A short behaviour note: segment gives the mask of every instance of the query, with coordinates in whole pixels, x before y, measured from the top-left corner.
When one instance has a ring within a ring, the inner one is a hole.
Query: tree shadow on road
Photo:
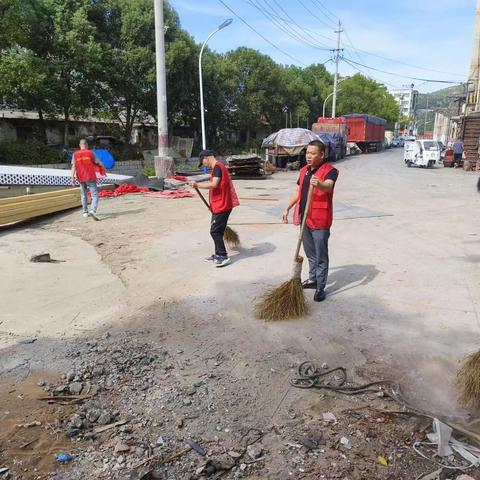
[[[357,287],[369,284],[381,272],[373,265],[366,265],[352,264],[331,268],[328,278],[327,285],[327,290],[329,295],[341,293]]]

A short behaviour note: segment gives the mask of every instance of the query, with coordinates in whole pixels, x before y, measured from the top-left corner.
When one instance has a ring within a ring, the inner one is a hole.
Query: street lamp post
[[[230,25],[233,21],[233,19],[229,18],[222,23],[217,29],[210,33],[204,42],[201,48],[199,56],[199,76],[200,96],[201,118],[202,142],[202,149],[206,149],[206,140],[205,125],[204,110],[203,89],[202,66],[202,57],[204,49],[209,39],[216,33],[222,29]]]
[[[326,105],[327,100],[336,93],[337,95],[342,90],[337,88],[335,92],[335,90],[327,96],[323,104],[323,112],[322,116],[325,117]]]

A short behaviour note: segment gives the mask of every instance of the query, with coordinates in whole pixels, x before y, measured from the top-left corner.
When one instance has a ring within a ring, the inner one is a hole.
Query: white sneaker
[[[214,261],[215,267],[223,267],[231,263],[231,261],[229,257],[223,257],[217,256],[215,260]]]
[[[87,214],[90,216],[96,221],[99,221],[100,220],[98,216],[97,216],[95,212],[91,211]]]
[[[84,212],[83,215],[84,218],[88,218],[88,212]]]

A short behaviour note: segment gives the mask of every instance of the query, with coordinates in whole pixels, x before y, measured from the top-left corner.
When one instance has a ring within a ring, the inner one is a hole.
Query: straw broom
[[[303,258],[299,254],[304,232],[306,222],[312,199],[314,187],[310,184],[305,211],[303,215],[302,221],[294,257],[293,270],[293,274],[291,279],[283,283],[278,287],[267,292],[255,309],[257,317],[268,321],[282,320],[302,317],[308,314],[308,308],[306,304],[304,292],[301,282],[301,274]]]
[[[480,409],[480,350],[471,354],[465,358],[457,374],[456,381],[456,385],[458,389],[458,394],[460,402],[465,406],[476,410]]]
[[[224,239],[229,245],[229,246],[234,248],[239,247],[241,243],[238,233],[227,225],[227,226],[224,232]],[[194,187],[197,193],[207,208],[211,211],[211,207],[205,198],[199,190],[198,187]]]

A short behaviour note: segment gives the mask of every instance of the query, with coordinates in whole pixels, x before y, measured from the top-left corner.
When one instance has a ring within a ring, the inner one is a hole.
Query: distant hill
[[[463,93],[465,87],[457,85],[426,94],[420,94],[418,98],[417,105],[417,109],[426,109],[424,108],[434,109],[438,111],[445,110],[449,110],[454,109],[455,105],[453,101],[457,95]],[[428,100],[428,108],[427,105],[427,98]]]
[[[457,115],[458,109],[458,103],[453,102],[456,97],[464,92],[464,85],[457,85],[450,87],[444,88],[437,91],[426,94],[419,94],[416,107],[417,117],[419,119],[418,126],[419,133],[423,135],[425,113],[421,110],[429,109],[434,111],[427,112],[427,125],[426,130],[432,130],[435,114],[435,112],[443,113],[452,116]]]

